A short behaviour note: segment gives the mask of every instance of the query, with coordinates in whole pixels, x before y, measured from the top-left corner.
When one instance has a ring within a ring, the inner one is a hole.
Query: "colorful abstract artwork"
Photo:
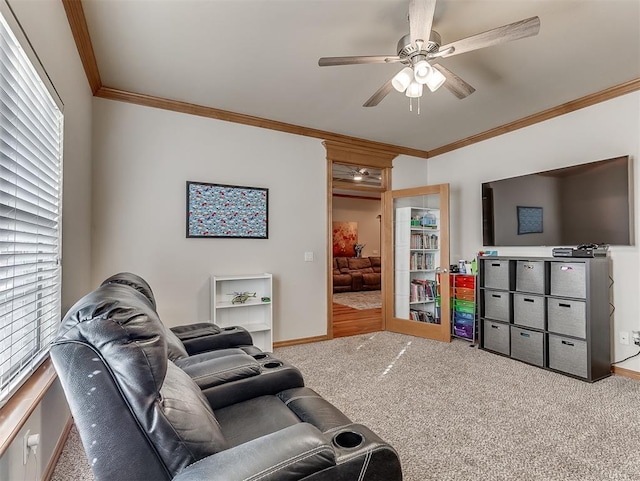
[[[268,239],[268,189],[217,184],[202,183],[187,181],[187,237],[249,238]]]
[[[333,229],[333,257],[355,257],[355,251],[354,247],[358,239],[357,222],[333,222],[332,231]]]

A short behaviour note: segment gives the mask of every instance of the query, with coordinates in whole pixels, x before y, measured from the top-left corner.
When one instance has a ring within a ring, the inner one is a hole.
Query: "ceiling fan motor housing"
[[[425,57],[429,54],[435,53],[439,51],[441,44],[441,37],[439,33],[433,30],[431,30],[429,41],[422,45],[422,49],[418,51],[415,45],[411,43],[410,34],[405,35],[398,41],[397,48],[397,53],[400,58],[410,60],[411,62],[414,57],[419,56]]]

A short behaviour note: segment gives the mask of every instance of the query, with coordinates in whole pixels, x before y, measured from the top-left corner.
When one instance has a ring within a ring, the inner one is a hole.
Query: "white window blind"
[[[45,358],[61,318],[61,277],[60,254],[61,198],[62,122],[64,116],[7,22],[9,18],[0,12],[0,407],[6,402],[10,396]]]

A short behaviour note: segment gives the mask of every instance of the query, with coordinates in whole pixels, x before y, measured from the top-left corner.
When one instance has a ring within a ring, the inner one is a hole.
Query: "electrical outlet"
[[[27,430],[23,438],[23,464],[27,465],[28,457],[31,452],[35,453],[40,442],[40,434],[30,434],[30,430]]]
[[[629,344],[629,332],[625,331],[620,331],[619,334],[619,340],[620,344],[627,345]]]
[[[28,457],[29,451],[28,441],[30,433],[30,430],[27,430],[23,438],[23,464],[26,465]]]
[[[632,335],[634,344],[638,346],[640,346],[640,331],[632,331]]]

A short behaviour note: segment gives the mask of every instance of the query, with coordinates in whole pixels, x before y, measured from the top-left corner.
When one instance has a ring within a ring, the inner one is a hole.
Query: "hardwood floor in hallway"
[[[382,330],[382,308],[366,309],[355,309],[341,304],[333,303],[333,334],[334,338],[368,333]]]

